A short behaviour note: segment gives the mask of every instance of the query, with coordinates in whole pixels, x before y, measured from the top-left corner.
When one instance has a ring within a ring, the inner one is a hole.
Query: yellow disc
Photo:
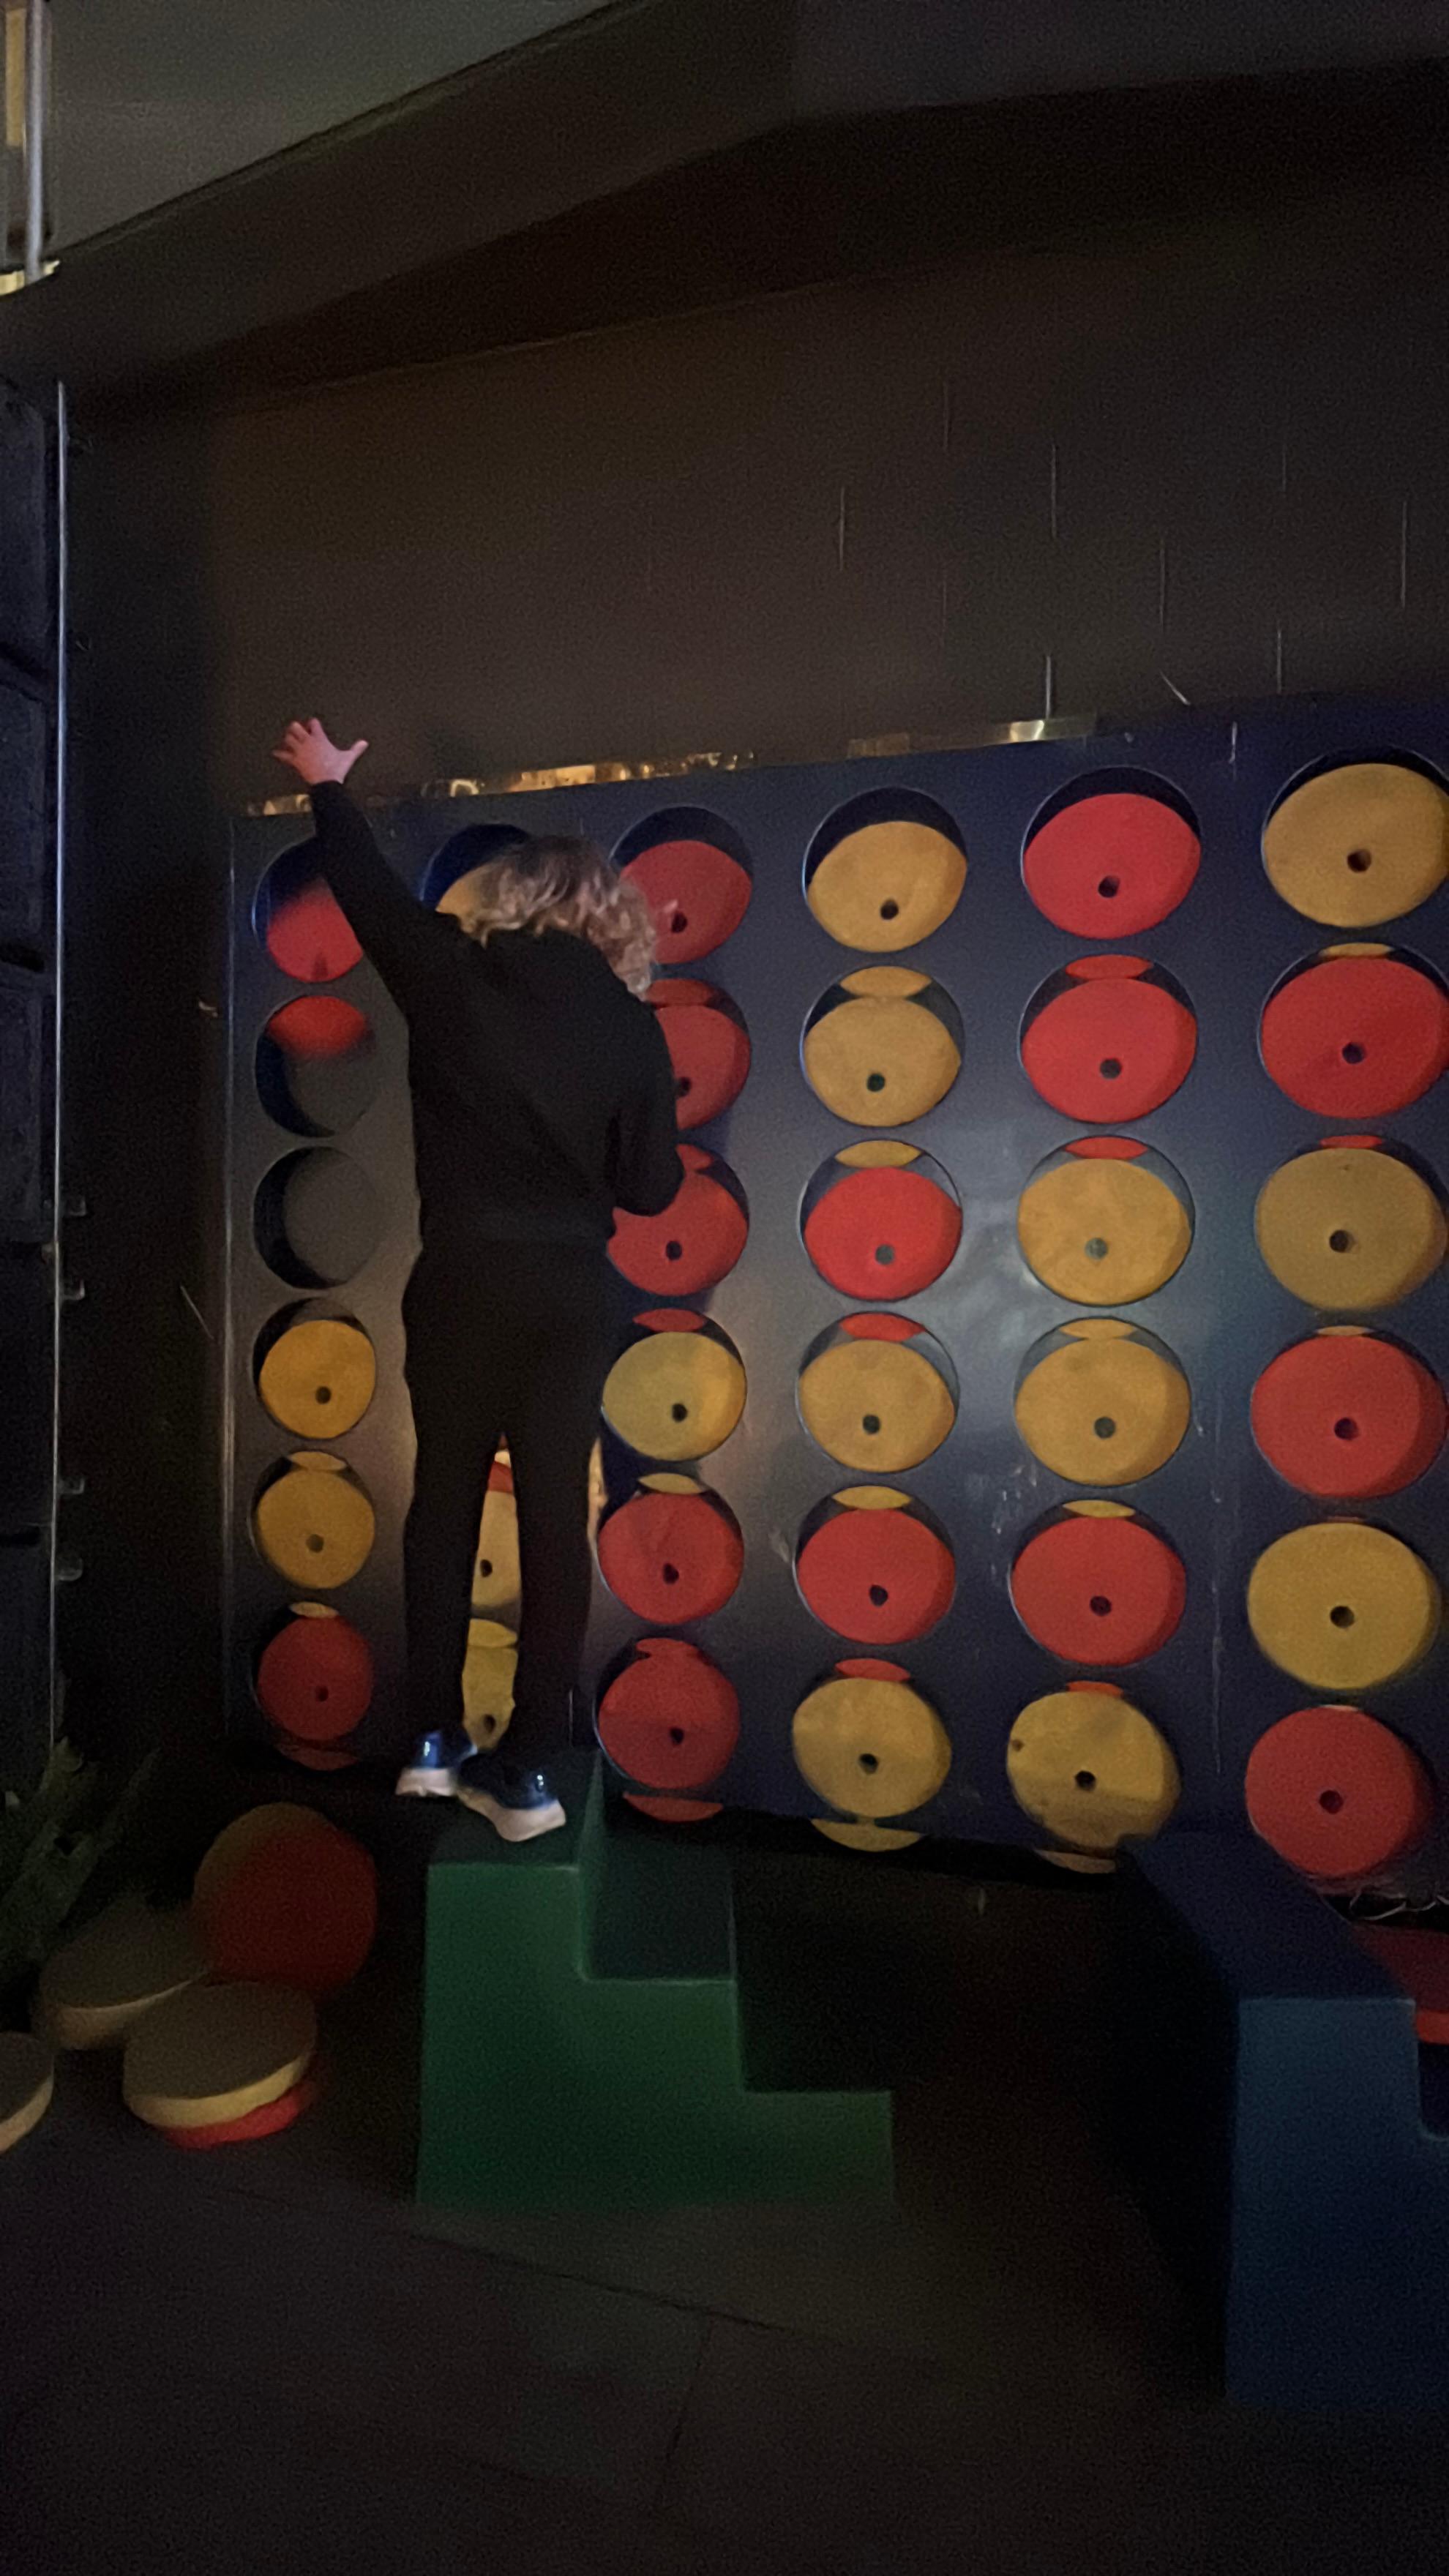
[[[1191,1404],[1187,1382],[1175,1364],[1149,1345],[1129,1338],[1091,1339],[1075,1335],[1050,1351],[1023,1379],[1015,1401],[1016,1424],[1029,1450],[1055,1473],[1073,1482],[1112,1486],[1132,1482],[1156,1472],[1174,1455],[1189,1426]]]
[[[1446,1218],[1432,1189],[1414,1169],[1391,1154],[1364,1147],[1328,1145],[1298,1156],[1271,1175],[1259,1195],[1255,1219],[1258,1247],[1269,1270],[1290,1293],[1319,1310],[1361,1312],[1393,1305],[1406,1297],[1438,1268],[1446,1251]]]
[[[704,1333],[660,1331],[643,1336],[619,1357],[606,1380],[602,1405],[606,1419],[618,1436],[641,1455],[662,1459],[695,1459],[717,1449],[737,1426],[745,1404],[746,1384],[743,1368],[734,1352]]]
[[[1025,1813],[1068,1845],[1089,1853],[1109,1853],[1125,1838],[1155,1834],[1172,1814],[1180,1794],[1180,1776],[1171,1748],[1152,1722],[1117,1691],[1069,1688],[1046,1694],[1023,1709],[1012,1728],[1007,1758],[1008,1782]]]
[[[0,2031],[0,2155],[12,2147],[37,2126],[49,2106],[53,2092],[53,2063],[49,2049],[38,2039],[24,2032]]]
[[[463,1710],[467,1730],[475,1746],[487,1751],[506,1733],[512,1712],[517,1656],[516,1635],[498,1621],[474,1619],[470,1624],[462,1681]]]
[[[301,2080],[314,2054],[318,2030],[312,2000],[287,1988],[244,1982],[192,1988],[158,2005],[137,2024],[126,2043],[121,2083],[126,2103],[145,2123],[162,2128],[194,2128],[241,2118],[275,2100]]]
[[[844,1337],[808,1363],[799,1380],[800,1412],[807,1428],[828,1455],[851,1468],[876,1468],[892,1474],[916,1466],[937,1449],[952,1428],[956,1411],[948,1388],[932,1362],[908,1343]]]
[[[917,822],[897,820],[869,824],[836,842],[812,873],[807,891],[809,906],[828,933],[845,947],[874,952],[896,951],[915,945],[940,929],[954,910],[965,884],[967,864],[963,853],[944,834]]]
[[[1063,1298],[1079,1304],[1110,1305],[1135,1301],[1159,1290],[1176,1274],[1191,1247],[1192,1229],[1186,1209],[1167,1183],[1142,1162],[1083,1156],[1062,1163],[1030,1180],[1019,1203],[1017,1222],[1020,1245],[1028,1265],[1044,1285]]]
[[[1292,1529],[1260,1555],[1250,1577],[1247,1601],[1249,1620],[1260,1650],[1278,1667],[1314,1687],[1350,1694],[1372,1689],[1419,1664],[1437,1636],[1442,1606],[1438,1583],[1427,1565],[1400,1539],[1377,1527],[1354,1521],[1330,1521]]]
[[[517,1605],[521,1591],[517,1510],[514,1494],[505,1488],[490,1487],[485,1498],[474,1564],[471,1607],[476,1612],[493,1618]]]
[[[919,1832],[908,1829],[883,1827],[857,1820],[845,1821],[821,1816],[811,1820],[816,1831],[833,1842],[858,1852],[877,1853],[897,1851],[917,1844],[922,1838]]]
[[[912,1499],[904,1489],[868,1484],[839,1489],[832,1499],[846,1508],[878,1512],[895,1510],[907,1507]]]
[[[376,1357],[370,1339],[357,1326],[340,1320],[317,1318],[296,1323],[278,1338],[263,1361],[258,1380],[260,1396],[272,1418],[289,1431],[309,1439],[340,1438],[357,1426],[371,1403],[376,1383]]]
[[[39,1981],[37,2008],[40,2025],[56,2046],[71,2049],[96,2048],[119,2042],[143,2014],[170,1995],[200,1981],[208,1971],[185,1909],[158,1913],[132,1894],[118,1900],[46,1962]]]
[[[874,1128],[903,1123],[926,1114],[948,1093],[960,1068],[960,1054],[946,1026],[918,1001],[906,997],[864,995],[830,1008],[807,1032],[802,1053],[808,1083],[828,1109],[854,1123]]]
[[[883,1139],[866,1139],[841,1150],[834,1159],[847,1168],[905,1168],[920,1159],[920,1149],[901,1140]]]
[[[1289,795],[1270,819],[1263,837],[1264,865],[1277,892],[1296,911],[1314,922],[1356,929],[1391,920],[1426,902],[1449,877],[1449,798],[1441,787],[1415,770],[1389,762],[1358,762],[1319,773]]]
[[[198,1866],[193,1887],[193,1903],[205,1911],[218,1899],[234,1871],[256,1846],[275,1834],[312,1830],[319,1820],[314,1810],[288,1801],[277,1801],[249,1809],[232,1821],[213,1841]]]
[[[805,1697],[794,1714],[792,1738],[795,1761],[807,1784],[847,1818],[872,1820],[907,1814],[935,1797],[949,1774],[952,1749],[937,1712],[905,1682],[855,1675],[829,1679]]]
[[[1102,1874],[1113,1874],[1117,1865],[1111,1857],[1038,1846],[1035,1856],[1062,1870],[1081,1875]]]
[[[265,1490],[256,1504],[254,1518],[257,1541],[264,1558],[286,1581],[319,1590],[331,1590],[351,1580],[367,1561],[375,1539],[375,1515],[363,1488],[344,1475],[329,1471],[339,1463],[333,1460],[316,1465],[310,1460],[294,1464]]]

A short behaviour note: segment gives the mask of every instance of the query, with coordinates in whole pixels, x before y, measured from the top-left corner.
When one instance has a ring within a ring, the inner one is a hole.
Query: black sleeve
[[[675,1197],[684,1177],[679,1155],[673,1066],[656,1016],[648,1012],[640,1070],[617,1115],[614,1130],[611,1180],[615,1205],[630,1213],[647,1216],[663,1213]]]
[[[360,808],[339,782],[324,781],[311,790],[320,870],[362,946],[401,1009],[409,1015],[436,993],[457,952],[460,934],[454,920],[434,914],[415,898],[385,859]]]

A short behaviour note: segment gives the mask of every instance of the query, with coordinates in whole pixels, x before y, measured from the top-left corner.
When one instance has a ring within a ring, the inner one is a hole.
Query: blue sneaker
[[[459,1766],[455,1793],[462,1804],[488,1819],[505,1842],[522,1843],[563,1827],[566,1815],[546,1774],[509,1764],[501,1751],[475,1752]]]
[[[471,1752],[471,1742],[462,1726],[428,1734],[418,1741],[409,1762],[399,1774],[395,1793],[400,1796],[450,1798],[455,1794],[460,1766]]]

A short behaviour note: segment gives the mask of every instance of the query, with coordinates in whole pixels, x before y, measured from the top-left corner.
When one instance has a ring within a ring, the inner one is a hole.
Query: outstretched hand
[[[356,762],[369,747],[366,740],[360,738],[347,750],[333,744],[318,719],[312,718],[305,724],[295,721],[288,725],[282,742],[273,753],[274,758],[295,771],[309,788],[328,780],[343,783]]]

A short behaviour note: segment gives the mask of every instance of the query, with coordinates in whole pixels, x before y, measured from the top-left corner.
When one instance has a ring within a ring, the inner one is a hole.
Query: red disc
[[[1399,958],[1375,956],[1327,957],[1303,970],[1269,999],[1261,1019],[1261,1052],[1265,1068],[1278,1087],[1299,1106],[1317,1115],[1358,1120],[1401,1110],[1424,1095],[1449,1064],[1449,999],[1431,977]]]
[[[598,1539],[599,1568],[614,1595],[637,1616],[651,1622],[678,1626],[716,1613],[733,1596],[743,1569],[743,1544],[735,1522],[709,1494],[643,1491],[636,1494],[603,1522]]]
[[[273,1741],[273,1749],[286,1759],[301,1767],[316,1772],[330,1772],[353,1766],[360,1757],[355,1746],[344,1744],[317,1745],[291,1736],[277,1735]]]
[[[353,1978],[369,1954],[376,1927],[377,1873],[370,1852],[320,1816],[303,1830],[272,1833],[246,1851],[220,1884],[195,1906],[203,1946],[215,1972],[223,1978],[286,1985],[315,1996],[331,1993]]]
[[[1324,1498],[1363,1499],[1395,1493],[1425,1473],[1437,1455],[1447,1428],[1443,1390],[1427,1368],[1400,1345],[1369,1334],[1323,1333],[1295,1344],[1272,1361],[1259,1378],[1252,1399],[1252,1427],[1260,1450],[1277,1472],[1298,1489]]]
[[[289,977],[302,982],[331,982],[351,971],[361,960],[361,947],[329,888],[319,877],[270,905],[264,942],[272,962]]]
[[[714,1781],[730,1761],[739,1738],[739,1698],[724,1674],[694,1646],[680,1639],[648,1638],[639,1640],[632,1659],[611,1684],[599,1707],[598,1730],[603,1749],[622,1772],[642,1785],[666,1791],[699,1789]]]
[[[1434,1818],[1434,1788],[1413,1748],[1365,1712],[1342,1704],[1298,1710],[1269,1729],[1254,1747],[1247,1767],[1245,1791],[1248,1814],[1255,1829],[1288,1863],[1309,1875],[1337,1883],[1356,1880],[1386,1865],[1424,1838]]]
[[[804,1242],[812,1260],[823,1277],[842,1294],[862,1298],[887,1293],[903,1297],[914,1296],[939,1278],[955,1255],[963,1225],[960,1207],[932,1178],[908,1167],[868,1167],[845,1171],[826,1188],[804,1223]]]
[[[627,864],[622,874],[643,891],[655,918],[658,960],[666,964],[689,963],[705,956],[735,932],[748,909],[752,889],[749,874],[723,850],[695,838],[656,843]]]
[[[295,1617],[270,1640],[261,1657],[257,1675],[257,1696],[265,1716],[284,1735],[315,1745],[327,1745],[349,1734],[369,1709],[374,1688],[373,1656],[364,1638],[344,1618]]]
[[[1194,882],[1201,856],[1198,834],[1173,808],[1148,794],[1114,791],[1084,797],[1056,813],[1029,841],[1023,863],[1024,882],[1035,905],[1053,924],[1076,937],[1101,938],[1132,935],[1161,923],[1183,900]]]
[[[750,1070],[751,1048],[748,1033],[716,999],[684,999],[667,981],[651,986],[648,999],[658,1011],[675,1074],[677,1122],[681,1130],[699,1127],[722,1113],[738,1096]],[[690,996],[709,995],[713,988],[692,983],[687,989]]]
[[[723,1812],[719,1803],[678,1798],[646,1796],[625,1792],[625,1803],[656,1821],[673,1824],[689,1824],[705,1821]]]
[[[798,1553],[797,1574],[801,1593],[814,1615],[840,1635],[870,1644],[896,1644],[922,1636],[948,1610],[954,1590],[955,1567],[951,1552],[932,1528],[905,1508],[875,1510],[845,1506],[820,1524]]]
[[[616,1210],[610,1253],[616,1269],[635,1286],[653,1293],[691,1294],[718,1283],[735,1266],[744,1248],[749,1227],[744,1210],[731,1192],[706,1170],[686,1170],[679,1190],[665,1213],[647,1217]]]
[[[308,1062],[342,1057],[367,1045],[371,1037],[371,1026],[364,1012],[339,997],[326,995],[299,996],[273,1013],[266,1032],[288,1055]]]
[[[1415,2003],[1416,2036],[1424,2044],[1449,2044],[1449,1933],[1399,1924],[1356,1921],[1349,1926],[1358,1942]]]
[[[1186,1603],[1186,1574],[1177,1553],[1140,1519],[1067,1513],[1030,1538],[1017,1556],[1010,1579],[1013,1604],[1028,1633],[1049,1652],[1069,1661],[1102,1666],[1130,1665],[1156,1652],[1175,1634]]]
[[[158,2132],[174,2145],[192,2151],[260,2140],[285,2130],[315,2102],[320,2087],[316,2078],[310,2075],[273,2101],[235,2119],[189,2128],[166,2128]]]
[[[1096,974],[1075,982],[1048,1002],[1027,1027],[1021,1043],[1022,1064],[1035,1089],[1048,1104],[1069,1116],[1089,1121],[1132,1119],[1154,1111],[1178,1089],[1193,1064],[1197,1040],[1196,1018],[1168,990],[1129,973]]]

